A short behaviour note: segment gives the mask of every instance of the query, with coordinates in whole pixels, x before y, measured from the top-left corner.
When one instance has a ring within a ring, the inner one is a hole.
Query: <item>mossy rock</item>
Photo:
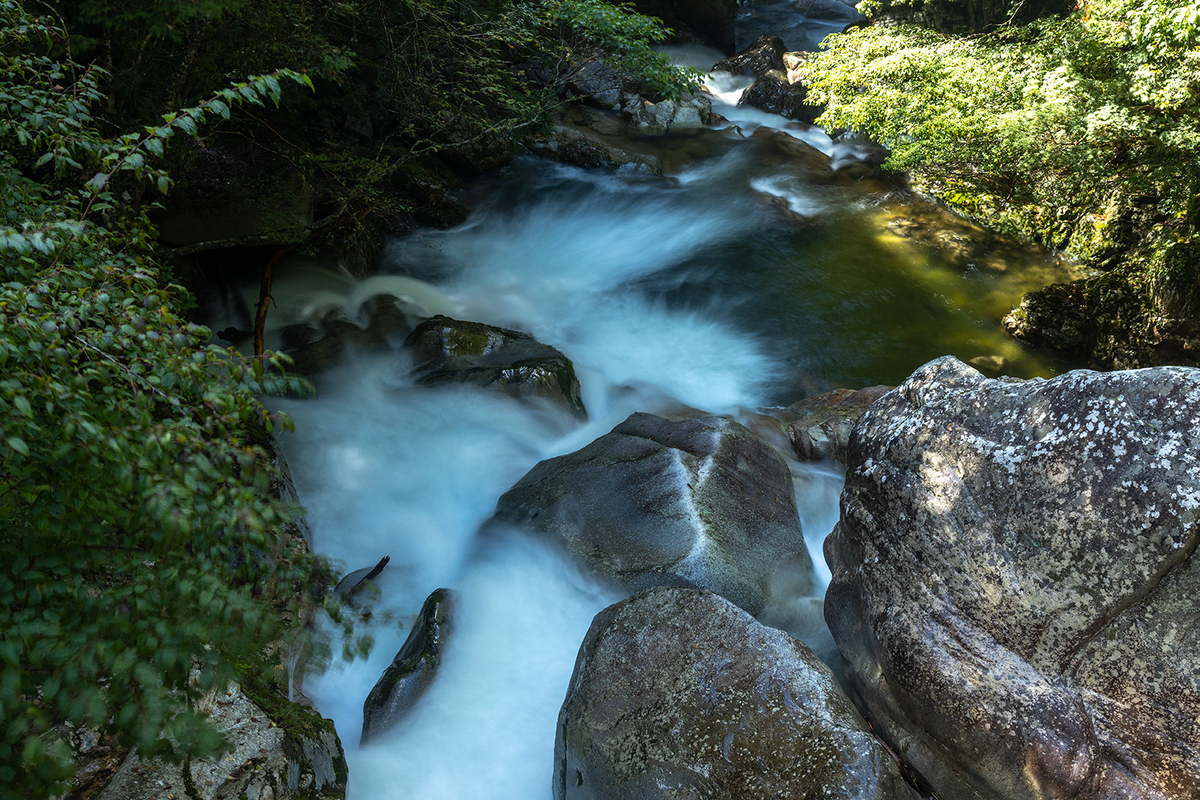
[[[573,364],[559,350],[539,342],[529,334],[476,322],[456,320],[438,315],[417,326],[403,343],[416,359],[418,380],[425,384],[469,384],[497,389],[517,398],[537,397],[563,407],[580,418],[587,418]]]
[[[1025,295],[1018,306],[1002,321],[1007,333],[1033,346],[1048,348],[1104,369],[1125,369],[1165,365],[1200,366],[1200,259],[1196,245],[1180,243],[1168,249],[1148,266],[1127,264],[1115,270],[1068,284],[1056,284]]]

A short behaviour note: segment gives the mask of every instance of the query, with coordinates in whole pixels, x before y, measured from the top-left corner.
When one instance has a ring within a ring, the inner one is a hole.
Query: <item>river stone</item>
[[[869,406],[893,387],[885,386],[872,386],[860,390],[836,389],[830,392],[803,400],[787,408],[787,413],[795,419],[786,426],[786,433],[798,459],[812,461],[829,458],[844,464],[852,428]]]
[[[454,605],[458,602],[456,593],[448,589],[437,589],[427,598],[409,635],[364,702],[364,717],[360,744],[366,744],[392,728],[407,715],[432,684],[440,666],[446,641],[452,630]]]
[[[558,350],[537,341],[529,334],[476,322],[462,321],[438,315],[418,325],[404,341],[404,346],[415,357],[418,380],[425,384],[461,383],[495,388],[517,398],[538,397],[564,407],[578,417],[585,418],[586,414],[572,363]]]
[[[781,69],[772,69],[759,76],[751,86],[744,91],[738,102],[738,106],[750,106],[771,113],[781,115],[790,119],[811,123],[825,110],[822,106],[808,103],[808,90],[806,84],[789,82],[787,75]]]
[[[830,183],[836,178],[830,157],[808,143],[781,131],[760,127],[749,138],[757,145],[762,162],[768,166],[785,168],[788,172],[798,173],[811,183]]]
[[[926,778],[939,797],[960,800],[1041,800],[1049,798],[1200,799],[1200,560],[1194,556],[1200,530],[1200,370],[1171,367],[1112,373],[1075,371],[1051,380],[988,379],[950,356],[926,364],[868,410],[853,430],[841,520],[824,547],[834,576],[826,597],[826,618],[874,727]]]
[[[783,57],[785,50],[784,42],[776,37],[761,35],[749,47],[736,54],[720,60],[713,65],[712,70],[729,72],[735,75],[749,75],[760,76],[771,70],[785,70]]]
[[[783,632],[756,622],[749,614],[708,591],[660,587],[616,604],[597,614],[581,647],[556,729],[554,800],[602,800],[816,798],[874,799],[915,797],[903,780],[895,761],[871,734],[827,667],[804,645]]]
[[[545,536],[566,548],[595,574],[631,591],[666,584],[688,584],[710,589],[757,615],[770,600],[772,579],[790,584],[803,594],[811,590],[812,570],[794,501],[791,475],[781,456],[746,427],[726,418],[709,416],[674,422],[649,414],[635,413],[614,429],[577,452],[540,462],[500,499],[493,520]]]

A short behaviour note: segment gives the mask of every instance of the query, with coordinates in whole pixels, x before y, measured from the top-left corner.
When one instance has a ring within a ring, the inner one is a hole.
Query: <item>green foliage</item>
[[[1157,259],[1168,243],[1191,238],[1199,220],[1196,199],[1200,187],[1200,5],[1193,0],[1095,0],[1068,18],[964,39],[913,27],[866,28],[830,38],[809,74],[815,100],[829,107],[821,123],[856,129],[893,147],[892,168],[911,170],[920,185],[964,211],[1013,232],[1027,234],[1099,264],[1133,250],[1135,258]]]
[[[153,256],[154,230],[133,200],[146,184],[165,193],[171,183],[158,164],[168,140],[178,132],[191,136],[208,116],[227,117],[231,106],[279,99],[281,80],[308,81],[296,72],[252,77],[133,135],[106,137],[98,132],[92,108],[101,101],[99,70],[56,61],[45,55],[58,30],[11,0],[0,2],[0,276],[0,519],[0,720],[0,797],[44,797],[72,772],[58,725],[96,725],[150,755],[199,756],[217,751],[223,742],[190,707],[193,700],[235,676],[233,665],[280,636],[280,609],[295,608],[324,568],[282,533],[298,510],[269,496],[273,463],[256,438],[289,420],[266,412],[256,398],[264,392],[304,388],[266,363],[204,344],[209,332],[180,317],[181,289],[167,285]]]

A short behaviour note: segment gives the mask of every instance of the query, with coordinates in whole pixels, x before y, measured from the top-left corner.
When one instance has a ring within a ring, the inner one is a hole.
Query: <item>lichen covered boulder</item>
[[[446,641],[451,632],[456,595],[449,589],[437,589],[427,598],[409,635],[364,702],[364,717],[360,744],[366,744],[392,728],[407,715],[432,684],[440,666]]]
[[[722,417],[702,417],[676,422],[637,412],[604,436],[576,452],[539,463],[500,499],[491,524],[503,524],[544,536],[569,551],[594,574],[630,591],[666,584],[688,584],[710,589],[755,614],[770,601],[772,581],[795,575],[797,580],[783,581],[803,592],[812,586],[812,565],[806,550],[793,495],[791,476],[781,456],[744,426]]]
[[[804,645],[779,630],[763,626],[733,604],[707,591],[660,587],[611,606],[596,617],[582,645],[556,728],[554,800],[633,800],[723,798],[730,800],[813,797],[867,800],[914,798],[889,753],[871,734],[825,665]]]
[[[564,407],[579,417],[587,417],[572,363],[557,349],[541,343],[528,334],[481,323],[457,320],[438,315],[417,326],[404,341],[404,346],[414,357],[418,381],[425,384],[468,384],[497,389],[517,398],[537,397]]]
[[[945,798],[1015,800],[1055,797],[1177,800],[1200,797],[1200,561],[1200,370],[1170,367],[1105,374],[1079,370],[1051,380],[990,379],[948,356],[927,364],[869,408],[853,431],[840,522],[824,547],[834,576],[826,598],[826,618],[874,728]]]

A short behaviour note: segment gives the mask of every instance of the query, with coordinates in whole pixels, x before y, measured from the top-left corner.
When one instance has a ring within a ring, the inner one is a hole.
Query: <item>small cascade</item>
[[[987,359],[1016,376],[1047,375],[1055,370],[1002,335],[994,309],[1055,269],[1033,257],[996,266],[951,264],[927,245],[896,233],[895,207],[860,184],[818,179],[750,135],[759,128],[784,132],[836,160],[853,144],[836,143],[820,129],[735,105],[749,79],[717,74],[709,78],[715,109],[741,130],[733,145],[662,177],[577,169],[523,157],[472,189],[475,206],[465,225],[391,241],[380,274],[360,281],[336,266],[298,260],[280,266],[266,332],[269,347],[289,325],[317,323],[334,310],[365,327],[364,309],[374,297],[391,296],[412,321],[438,314],[525,331],[572,360],[589,416],[585,422],[561,409],[467,386],[425,386],[414,377],[412,358],[394,341],[385,352],[346,355],[342,364],[315,377],[318,399],[272,401],[295,419],[296,432],[282,440],[319,551],[353,570],[392,558],[377,580],[380,608],[407,624],[433,590],[450,587],[462,598],[437,678],[406,719],[365,747],[357,747],[365,698],[404,640],[408,627],[377,621],[373,654],[306,680],[305,691],[336,724],[348,751],[351,800],[475,798],[526,800],[550,797],[555,722],[581,641],[594,615],[620,597],[545,545],[513,531],[479,536],[502,494],[540,460],[578,450],[635,412],[728,415],[754,428],[766,410],[836,387],[897,382],[923,362],[946,353]],[[816,569],[816,594],[783,599],[818,609],[811,629],[799,633],[820,654],[832,651],[819,616],[819,600],[830,577],[821,544],[837,521],[842,472],[833,463],[803,464],[789,460],[805,541]],[[692,47],[673,51],[685,62],[710,66],[721,54]],[[258,302],[254,286],[243,302]]]

